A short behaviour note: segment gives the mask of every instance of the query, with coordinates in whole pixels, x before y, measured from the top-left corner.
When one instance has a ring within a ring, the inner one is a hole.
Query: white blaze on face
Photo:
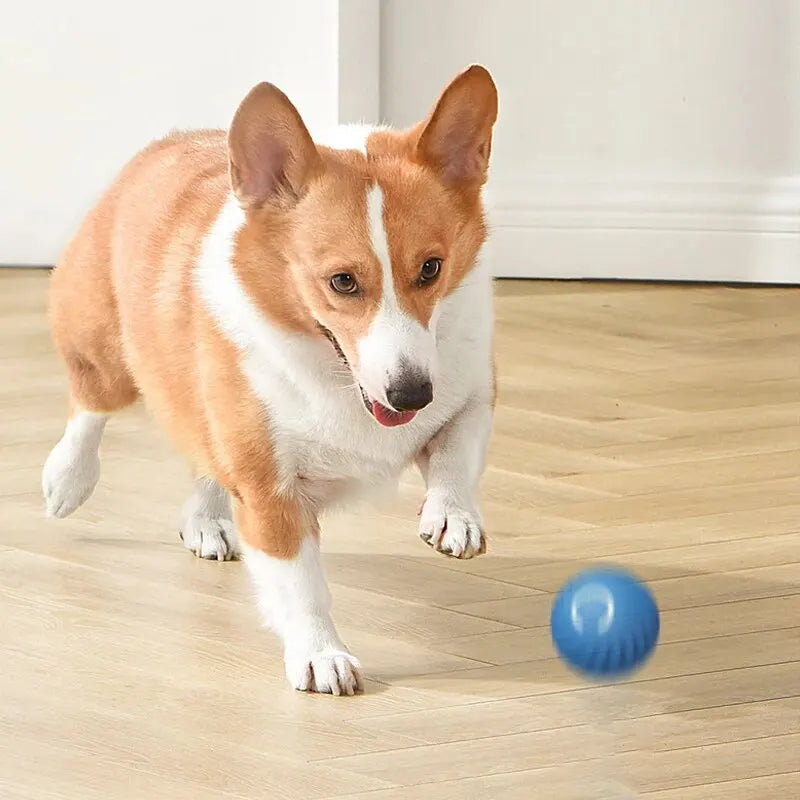
[[[358,345],[359,367],[359,382],[371,397],[383,404],[391,405],[387,397],[387,390],[414,376],[432,380],[435,367],[435,340],[431,331],[402,309],[397,297],[383,215],[383,193],[377,183],[368,191],[367,202],[368,221],[372,247],[382,267],[382,297],[380,306],[367,332]]]

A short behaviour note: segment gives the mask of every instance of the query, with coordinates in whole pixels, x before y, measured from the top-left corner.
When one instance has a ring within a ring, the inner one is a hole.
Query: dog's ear
[[[483,66],[473,65],[456,77],[443,92],[428,119],[416,129],[420,131],[416,146],[416,158],[436,170],[444,183],[458,187],[470,188],[482,186],[486,179],[491,148],[492,129],[497,117],[498,102],[496,86],[489,72]]]
[[[268,203],[286,207],[293,205],[302,197],[309,182],[322,168],[320,156],[299,113],[284,93],[270,83],[264,82],[254,87],[243,100],[235,113],[228,136],[228,146],[231,184],[235,194],[244,207],[257,207]]]

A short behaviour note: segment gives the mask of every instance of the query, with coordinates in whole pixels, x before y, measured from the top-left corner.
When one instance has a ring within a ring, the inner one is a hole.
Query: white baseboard
[[[518,278],[669,280],[800,284],[800,178],[758,182],[638,181],[567,180],[533,177],[523,182],[492,184],[486,193],[492,232],[488,250],[495,276]]]
[[[497,277],[640,279],[780,283],[800,283],[800,178],[758,182],[634,181],[613,182],[532,178],[524,182],[492,184],[487,195],[492,231],[490,254]]]

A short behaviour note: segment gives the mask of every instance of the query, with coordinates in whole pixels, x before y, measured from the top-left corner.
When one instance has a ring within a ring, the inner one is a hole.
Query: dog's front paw
[[[100,462],[98,454],[76,446],[65,437],[53,449],[47,459],[42,473],[42,486],[47,516],[59,518],[68,516],[84,503],[93,492],[100,478]]]
[[[486,552],[486,541],[480,517],[477,511],[463,508],[456,502],[446,497],[429,494],[422,508],[419,530],[420,537],[437,551],[449,556],[464,559],[468,559]]]
[[[353,695],[363,691],[363,678],[358,660],[346,650],[330,649],[314,652],[306,652],[301,649],[286,652],[285,659],[286,675],[293,688],[300,691],[308,691],[338,695]]]
[[[234,526],[232,521],[220,518],[215,518],[199,515],[193,515],[184,520],[180,529],[180,535],[185,547],[201,558],[222,561],[233,560],[239,557],[238,545]]]

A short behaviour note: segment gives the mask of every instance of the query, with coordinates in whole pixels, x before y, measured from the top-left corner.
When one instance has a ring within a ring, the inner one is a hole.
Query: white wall
[[[404,125],[420,119],[449,77],[469,63],[485,62],[498,80],[502,100],[493,162],[493,257],[497,274],[568,277],[627,277],[800,281],[800,0],[434,0],[233,0],[223,8],[186,0],[141,0],[135,8],[91,0],[27,0],[4,11],[0,37],[0,263],[52,263],[80,218],[127,158],[144,143],[174,127],[225,126],[246,89],[261,79],[273,80],[291,96],[312,127],[378,116]]]
[[[493,71],[500,89],[500,116],[493,155],[491,194],[495,206],[493,252],[497,274],[567,277],[639,277],[800,282],[800,0],[492,0],[382,0],[382,114],[393,123],[408,124],[420,118],[445,82],[468,63],[481,61]]]
[[[349,117],[377,113],[378,8],[368,0],[233,0],[223,5],[183,0],[140,0],[135,5],[93,0],[25,0],[4,9],[0,35],[0,264],[52,264],[78,222],[125,161],[147,142],[174,127],[227,126],[239,101],[253,84],[265,79],[276,83],[292,98],[310,126],[329,126]],[[354,69],[354,58],[339,60],[341,42],[349,53],[360,52],[361,73]]]

